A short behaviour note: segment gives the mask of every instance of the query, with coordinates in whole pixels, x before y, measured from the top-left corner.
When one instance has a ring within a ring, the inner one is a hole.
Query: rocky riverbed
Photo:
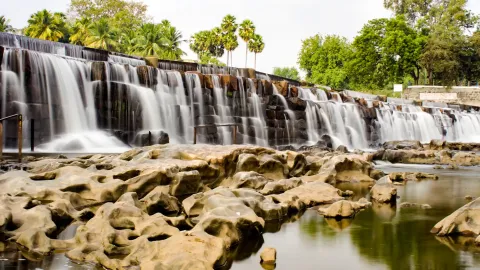
[[[35,257],[47,256],[53,252],[65,251],[68,258],[76,262],[96,264],[109,269],[123,269],[134,267],[145,269],[197,269],[230,268],[233,259],[251,239],[259,239],[271,223],[280,224],[296,218],[310,207],[319,206],[318,214],[331,218],[354,218],[357,213],[371,206],[370,199],[378,208],[382,203],[395,204],[398,182],[436,179],[430,174],[408,173],[385,174],[374,167],[372,161],[378,153],[349,153],[310,148],[299,151],[282,151],[253,146],[172,145],[158,145],[133,149],[118,155],[89,155],[72,158],[30,158],[25,170],[13,170],[0,175],[0,232],[5,241],[15,242],[23,251]],[[361,186],[366,185],[372,189],[366,198],[353,198],[353,192],[346,190],[342,191],[334,186],[344,183]],[[63,239],[57,235],[73,222],[78,225],[73,239]],[[444,150],[402,150],[391,151],[446,151]]]

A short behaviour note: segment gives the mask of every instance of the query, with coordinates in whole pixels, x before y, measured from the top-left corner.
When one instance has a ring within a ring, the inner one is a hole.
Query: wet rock
[[[430,141],[429,148],[432,150],[441,150],[448,149],[447,146],[447,144],[445,140],[435,140],[435,139]]]
[[[268,179],[266,178],[262,175],[256,172],[237,172],[233,177],[232,182],[229,186],[233,188],[249,188],[253,189],[258,190],[262,189],[268,182]]]
[[[389,174],[390,179],[394,182],[413,181],[418,181],[428,179],[433,180],[437,180],[439,176],[432,174],[428,173],[416,172],[394,172]]]
[[[381,203],[394,202],[396,201],[397,190],[388,176],[387,176],[377,181],[377,182],[372,188],[370,191],[370,194],[373,200],[374,200]]]
[[[444,169],[444,167],[440,165],[436,165],[432,168],[436,170],[440,170]]]
[[[267,247],[261,252],[260,257],[261,261],[259,261],[263,264],[275,264],[276,262],[276,256],[277,254],[276,249],[269,247]]]
[[[201,186],[201,177],[199,171],[190,171],[186,172],[180,172],[176,174],[170,186],[169,193],[173,196],[182,196],[194,194],[198,192]]]
[[[386,142],[383,144],[383,148],[387,150],[419,150],[423,149],[423,146],[420,141],[408,140],[404,140],[406,141],[392,141]]]
[[[264,195],[279,194],[283,193],[288,190],[295,188],[303,184],[302,180],[299,178],[291,178],[289,179],[284,179],[276,181],[268,182],[263,188],[260,192],[260,193]]]
[[[437,234],[439,236],[455,235],[478,236],[480,233],[480,198],[473,201],[460,208],[439,222],[432,228],[431,233]]]
[[[474,197],[470,195],[466,195],[465,198],[465,200],[470,201],[471,201],[475,198]]]
[[[343,153],[347,153],[349,152],[347,147],[343,145],[341,145],[337,147],[336,151],[339,152]]]
[[[260,163],[256,156],[252,154],[241,154],[238,158],[237,168],[236,171],[239,172],[257,171],[260,167]]]
[[[177,198],[169,195],[169,188],[166,186],[158,186],[144,197],[141,200],[144,208],[149,215],[152,215],[156,213],[160,213],[169,216],[177,216],[181,211],[179,202]]]
[[[319,182],[311,182],[289,190],[284,193],[277,195],[270,195],[275,201],[282,202],[288,204],[295,204],[297,200],[307,206],[310,207],[318,205],[325,204],[333,203],[339,200],[343,199],[341,191],[328,184]]]
[[[406,202],[402,202],[404,203],[399,204],[399,208],[403,209],[404,208],[416,208],[427,209],[431,209],[432,207],[430,205],[426,204],[422,204]]]
[[[360,210],[365,208],[371,205],[371,203],[367,201],[361,200],[363,201],[354,202],[343,200],[334,203],[326,209],[319,208],[318,211],[327,218],[334,218],[338,219],[347,218],[353,218]]]
[[[459,166],[455,164],[451,164],[447,166],[446,169],[453,170],[458,170],[459,168]]]
[[[375,169],[373,169],[370,173],[370,177],[376,180],[378,180],[385,176],[385,173],[383,171]]]

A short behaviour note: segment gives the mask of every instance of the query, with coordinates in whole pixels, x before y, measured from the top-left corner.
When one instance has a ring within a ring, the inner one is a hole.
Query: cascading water
[[[231,106],[228,106],[227,99],[227,92],[223,89],[221,85],[219,76],[215,75],[212,75],[213,87],[214,108],[215,108],[216,115],[214,116],[215,124],[230,124],[234,122],[231,110]],[[232,144],[232,132],[230,127],[218,127],[217,130],[219,130],[221,141],[225,144]]]
[[[341,102],[341,98],[337,95],[337,101],[329,101],[326,93],[322,90],[316,90],[314,94],[311,89],[307,89],[299,88],[300,97],[307,101],[306,116],[307,114],[307,130],[310,143],[315,143],[321,139],[323,135],[328,134],[332,140],[333,148],[343,144],[352,149],[364,149],[368,148],[368,142],[366,136],[366,132],[365,123],[356,105],[348,103]]]
[[[294,123],[296,122],[296,118],[294,112],[290,110],[286,100],[285,97],[280,94],[279,94],[278,90],[274,84],[272,85],[273,89],[273,95],[277,97],[280,101],[282,104],[283,108],[285,108],[284,112],[286,113],[285,118],[286,124],[285,128],[287,133],[287,143],[289,144],[294,143],[292,136],[291,136],[293,132],[294,128]]]
[[[268,146],[268,134],[266,128],[267,127],[265,117],[263,112],[262,103],[260,98],[257,93],[255,85],[252,79],[248,79],[249,91],[250,96],[251,103],[250,101],[251,106],[249,111],[250,119],[253,124],[255,131],[255,145]]]

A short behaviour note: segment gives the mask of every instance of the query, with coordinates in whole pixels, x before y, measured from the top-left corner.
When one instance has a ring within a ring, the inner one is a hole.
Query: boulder
[[[390,179],[394,182],[413,181],[426,180],[424,179],[437,180],[438,176],[434,174],[419,172],[394,172],[389,174]]]
[[[173,196],[182,196],[189,195],[197,193],[200,189],[201,185],[201,177],[199,171],[189,171],[187,172],[180,172],[176,174],[170,186],[169,193]]]
[[[365,200],[357,201],[359,202],[354,202],[343,200],[336,202],[331,205],[327,208],[319,208],[318,211],[327,218],[334,218],[338,219],[347,218],[352,218],[362,209],[366,207],[371,205],[371,203]]]
[[[302,180],[299,178],[291,178],[289,179],[284,179],[276,181],[272,181],[267,183],[266,184],[260,192],[260,193],[264,195],[279,194],[283,193],[288,190],[290,190],[299,186],[303,184]]]
[[[398,207],[402,209],[405,208],[416,208],[427,209],[431,209],[432,207],[430,205],[426,204],[422,204],[406,202],[402,202]]]
[[[377,182],[372,188],[370,191],[370,194],[373,200],[380,203],[395,202],[396,200],[397,190],[388,176],[387,176],[377,181]]]
[[[144,197],[140,200],[143,203],[143,207],[150,216],[156,213],[160,213],[169,216],[177,216],[181,211],[179,202],[177,198],[170,195],[168,186],[158,186]]]
[[[392,141],[386,142],[383,144],[383,148],[387,150],[419,150],[423,149],[423,146],[420,141],[410,140],[406,140],[404,141]]]
[[[268,182],[269,180],[262,175],[256,172],[237,172],[233,177],[231,183],[228,185],[233,188],[249,188],[257,190],[261,190]]]
[[[448,149],[447,144],[445,140],[439,140],[433,139],[435,140],[431,140],[429,145],[429,149],[434,150],[441,150]]]
[[[260,257],[261,261],[259,261],[263,264],[275,264],[276,262],[276,256],[277,254],[276,249],[269,247],[267,247],[261,252]]]
[[[439,222],[432,228],[431,233],[437,234],[439,236],[455,235],[476,236],[480,235],[480,198],[473,201],[460,208]]]

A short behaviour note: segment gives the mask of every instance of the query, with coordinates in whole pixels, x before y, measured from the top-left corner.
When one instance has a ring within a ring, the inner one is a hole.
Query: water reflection
[[[458,171],[434,171],[431,166],[398,166],[382,167],[386,171],[419,171],[439,174],[440,179],[436,181],[409,182],[404,186],[397,186],[399,198],[397,203],[406,202],[431,205],[433,209],[410,208],[400,209],[394,205],[384,204],[373,204],[371,208],[357,214],[353,220],[339,220],[325,219],[314,210],[309,210],[295,223],[283,224],[276,234],[264,234],[264,246],[277,248],[277,269],[340,269],[344,268],[359,269],[467,269],[480,268],[480,247],[474,246],[472,238],[439,238],[430,233],[431,228],[439,221],[466,203],[464,195],[480,196],[480,182],[478,178],[480,168],[464,168]],[[369,185],[353,184],[342,184],[339,188],[356,192],[352,200],[368,197]],[[246,260],[234,263],[231,269],[259,269],[259,254]]]

